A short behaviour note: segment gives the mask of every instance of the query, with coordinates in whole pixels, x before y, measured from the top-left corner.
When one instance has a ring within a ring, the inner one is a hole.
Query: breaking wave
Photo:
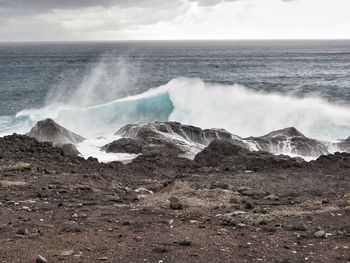
[[[160,87],[151,89],[141,94],[120,99],[103,104],[88,107],[74,106],[74,102],[67,105],[60,103],[54,103],[40,109],[31,109],[22,111],[13,116],[0,116],[0,134],[8,134],[13,132],[26,133],[39,120],[49,117],[65,127],[86,137],[90,137],[113,133],[123,124],[172,120],[205,128],[223,128],[242,137],[263,135],[271,131],[287,127],[293,126],[308,136],[313,138],[331,141],[346,138],[350,135],[350,106],[339,106],[317,97],[311,97],[299,98],[276,93],[257,92],[239,85],[222,85],[206,83],[199,79],[185,78],[177,78]]]

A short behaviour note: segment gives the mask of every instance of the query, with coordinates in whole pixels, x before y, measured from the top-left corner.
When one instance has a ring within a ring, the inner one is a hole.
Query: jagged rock
[[[133,139],[127,138],[121,138],[121,139],[114,141],[102,147],[101,150],[102,150],[108,153],[124,153],[137,154],[142,152],[142,144],[139,142]]]
[[[256,171],[276,168],[299,167],[305,164],[304,160],[297,158],[292,158],[288,156],[280,155],[276,156],[270,153],[258,151],[259,152],[252,152],[229,141],[225,140],[215,140],[209,144],[209,146],[195,156],[195,162],[203,166],[214,167],[222,167],[226,164],[234,165],[239,170],[247,170]]]
[[[177,136],[192,142],[208,145],[212,141],[215,139],[225,139],[229,140],[233,138],[239,138],[238,136],[234,136],[226,130],[222,129],[206,129],[202,130],[201,128],[189,125],[183,125],[178,122],[154,122],[156,123],[145,124],[147,125],[130,124],[123,127],[119,130],[116,134],[131,138],[137,139],[148,137],[160,137],[161,133],[163,133]]]
[[[193,156],[204,148],[204,146],[208,144],[215,139],[225,139],[233,141],[234,143],[243,147],[248,148],[247,144],[244,142],[237,136],[231,134],[225,130],[221,129],[207,129],[203,130],[197,127],[188,125],[183,125],[177,122],[154,122],[156,123],[142,124],[144,125],[136,124],[130,124],[123,127],[117,131],[116,135],[120,135],[124,137],[129,138],[141,143],[143,152],[150,152],[155,151],[157,152],[167,150],[178,154],[185,153],[193,153]]]
[[[76,134],[61,126],[55,122],[51,119],[46,119],[36,123],[36,124],[27,135],[35,138],[39,141],[46,142],[51,142],[55,145],[64,144],[76,144],[83,141],[85,139],[81,136]]]
[[[266,135],[259,137],[251,137],[244,139],[254,143],[258,149],[272,153],[290,153],[302,156],[310,156],[317,157],[325,154],[329,154],[328,150],[326,145],[321,142],[317,140],[308,138],[300,132],[294,127],[291,127],[280,130],[274,131]]]

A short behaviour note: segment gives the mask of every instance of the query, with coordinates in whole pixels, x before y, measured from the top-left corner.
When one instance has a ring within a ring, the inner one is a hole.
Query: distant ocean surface
[[[350,41],[320,41],[190,41],[129,42],[41,43],[0,43],[0,134],[4,135],[14,132],[26,132],[40,119],[51,117],[64,126],[76,132],[88,137],[111,133],[124,124],[131,122],[139,122],[173,120],[206,128],[224,128],[240,136],[262,135],[273,130],[293,126],[309,136],[330,141],[350,137]]]

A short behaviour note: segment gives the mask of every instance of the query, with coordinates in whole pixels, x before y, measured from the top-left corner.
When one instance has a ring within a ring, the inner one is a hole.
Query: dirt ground
[[[321,167],[314,166],[257,172],[247,171],[222,171],[218,169],[201,167],[186,159],[154,156],[144,157],[126,165],[120,163],[100,164],[95,159],[85,160],[79,157],[65,156],[62,152],[46,143],[40,143],[19,136],[0,140],[0,263],[18,262],[23,263],[45,262],[38,259],[39,254],[49,262],[199,262],[310,262],[345,263],[350,262],[350,169],[325,165]]]

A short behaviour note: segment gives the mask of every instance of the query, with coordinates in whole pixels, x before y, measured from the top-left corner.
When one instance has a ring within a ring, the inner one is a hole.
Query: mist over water
[[[101,58],[96,62],[92,68],[85,73],[78,84],[72,88],[70,83],[63,81],[56,86],[50,89],[45,99],[45,105],[49,106],[53,104],[59,104],[70,105],[76,107],[87,107],[101,104],[120,98],[125,97],[136,83],[138,74],[138,64],[129,62],[125,57],[116,57],[113,52],[109,52],[102,54]]]

